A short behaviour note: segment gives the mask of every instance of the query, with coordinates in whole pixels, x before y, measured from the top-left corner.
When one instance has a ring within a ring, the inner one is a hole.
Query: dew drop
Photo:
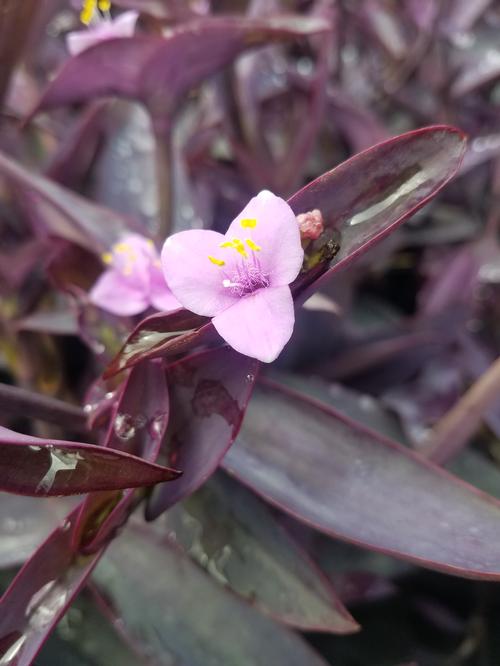
[[[136,433],[136,429],[134,424],[134,420],[132,416],[128,414],[123,414],[121,413],[116,416],[114,423],[114,431],[117,437],[123,440],[129,440],[133,438]]]
[[[61,527],[62,532],[66,532],[70,529],[72,524],[71,520],[67,519],[65,519],[62,524]]]

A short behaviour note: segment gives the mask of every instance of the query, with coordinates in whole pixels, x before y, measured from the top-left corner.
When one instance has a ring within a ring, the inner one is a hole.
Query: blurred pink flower
[[[99,42],[114,38],[127,37],[131,37],[134,33],[139,14],[137,11],[128,11],[119,15],[113,20],[106,11],[102,16],[96,8],[91,7],[89,11],[88,27],[83,30],[70,32],[66,37],[66,42],[69,53],[74,56]],[[82,13],[82,19],[85,9]]]
[[[238,352],[265,362],[271,362],[277,357],[291,336],[294,324],[294,305],[289,285],[299,273],[303,259],[299,228],[294,213],[285,201],[268,191],[262,191],[252,199],[230,225],[225,235],[210,230],[191,230],[178,233],[167,239],[162,251],[163,270],[169,287],[183,306],[197,314],[213,317],[213,325],[225,341]]]
[[[159,255],[152,241],[138,234],[129,234],[113,246],[111,252],[103,255],[103,262],[110,266],[99,278],[91,290],[89,295],[91,302],[105,310],[117,315],[134,315],[142,312],[150,306],[161,311],[172,311],[181,307],[178,301],[167,287],[161,268]]]

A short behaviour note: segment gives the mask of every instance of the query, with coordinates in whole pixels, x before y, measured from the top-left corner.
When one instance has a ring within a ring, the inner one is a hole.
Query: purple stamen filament
[[[251,265],[248,261],[243,261],[238,267],[238,272],[230,280],[227,276],[223,281],[224,287],[231,289],[232,293],[240,297],[253,293],[259,289],[269,287],[270,283],[269,277],[262,269],[254,254],[252,257],[253,261]]]

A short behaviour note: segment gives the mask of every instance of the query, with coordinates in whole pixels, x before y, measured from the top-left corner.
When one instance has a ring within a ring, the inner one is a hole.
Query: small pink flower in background
[[[172,311],[182,307],[167,286],[161,268],[160,257],[152,241],[138,234],[130,234],[114,245],[110,253],[105,253],[102,258],[109,267],[99,278],[91,290],[89,295],[91,302],[101,308],[114,314],[123,316],[139,314],[151,306],[159,311]]]
[[[271,362],[277,357],[291,336],[294,324],[294,305],[289,285],[299,273],[303,259],[299,228],[294,213],[285,201],[268,191],[262,191],[252,199],[231,224],[225,235],[210,230],[191,230],[178,233],[167,239],[162,251],[162,266],[169,288],[184,307],[197,314],[213,317],[212,323],[223,339],[238,352],[265,362]]]
[[[133,36],[139,15],[137,11],[127,11],[113,19],[109,12],[111,4],[108,0],[85,0],[80,17],[83,23],[89,27],[85,30],[70,32],[66,38],[67,48],[71,55],[77,55],[88,48],[102,41],[114,38]]]

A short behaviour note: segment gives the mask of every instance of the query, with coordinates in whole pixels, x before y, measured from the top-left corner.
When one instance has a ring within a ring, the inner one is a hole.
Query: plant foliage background
[[[136,10],[141,14],[135,36],[104,41],[76,56],[68,55],[64,36],[79,27],[79,4],[58,0],[0,1],[0,472],[0,581],[6,592],[0,601],[0,665],[185,665],[494,666],[500,662],[498,581],[500,577],[499,365],[500,9],[489,0],[191,0],[116,0],[111,11]],[[295,214],[320,210],[326,233],[306,250],[307,268],[291,286],[297,303],[294,337],[276,362],[265,366],[226,347],[207,318],[184,311],[121,318],[93,306],[87,294],[103,269],[101,256],[127,232],[138,232],[160,244],[173,232],[198,227],[222,232],[253,195],[265,188],[288,200]]]

